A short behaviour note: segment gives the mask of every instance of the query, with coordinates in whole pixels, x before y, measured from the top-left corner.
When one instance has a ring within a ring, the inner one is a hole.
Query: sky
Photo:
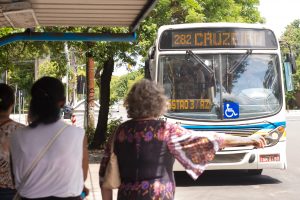
[[[284,31],[286,26],[296,19],[300,19],[300,0],[260,0],[259,12],[260,11],[261,12],[261,16],[265,18],[266,20],[266,25],[267,25],[274,30],[277,36],[280,37]]]

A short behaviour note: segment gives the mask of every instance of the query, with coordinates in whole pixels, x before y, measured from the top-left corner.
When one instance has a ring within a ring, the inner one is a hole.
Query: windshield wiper
[[[230,69],[229,67],[228,74],[231,74],[244,62],[249,56],[250,55],[252,54],[252,50],[250,49],[247,50],[247,51],[238,62],[236,62]]]
[[[186,60],[190,61],[190,57],[191,57],[205,69],[210,75],[214,75],[214,73],[213,69],[208,66],[204,63],[200,57],[195,54],[190,50],[187,50],[186,53]]]

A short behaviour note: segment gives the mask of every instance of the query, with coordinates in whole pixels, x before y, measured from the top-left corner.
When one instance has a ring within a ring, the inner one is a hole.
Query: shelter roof
[[[118,27],[129,27],[131,31],[135,31],[140,23],[152,9],[157,1],[158,0],[29,0],[25,1],[19,0],[0,0],[0,27],[29,28],[40,26],[95,26]]]

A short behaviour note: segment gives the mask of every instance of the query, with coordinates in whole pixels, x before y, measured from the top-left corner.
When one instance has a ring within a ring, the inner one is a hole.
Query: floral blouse
[[[216,152],[223,147],[223,134],[217,134],[213,132],[201,132],[191,131],[183,128],[178,125],[158,120],[140,120],[142,121],[129,120],[119,126],[115,134],[114,147],[114,153],[117,155],[121,180],[121,185],[118,191],[118,200],[150,200],[154,199],[165,200],[174,200],[175,182],[173,171],[173,165],[176,158],[185,168],[187,172],[193,179],[197,179],[205,169],[206,164],[213,159]],[[103,180],[107,164],[110,157],[111,140],[107,146],[101,164],[99,173],[100,177],[100,185]]]
[[[11,136],[11,135],[15,130],[24,126],[24,125],[18,123],[14,121],[10,120],[0,126],[0,188],[9,188],[13,189],[14,187],[11,170],[10,156],[9,143]]]

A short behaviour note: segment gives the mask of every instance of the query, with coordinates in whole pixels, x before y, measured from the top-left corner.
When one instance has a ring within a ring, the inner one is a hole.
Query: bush
[[[105,136],[106,139],[103,145],[101,145],[100,149],[103,149],[105,146],[108,140],[115,131],[118,126],[122,123],[122,119],[121,117],[116,119],[111,119],[108,123],[107,128],[107,132]],[[93,140],[95,132],[95,128],[88,128],[86,130],[85,129],[88,140],[88,143],[89,149],[92,149],[91,144]]]
[[[108,124],[107,129],[106,140],[105,144],[106,144],[108,140],[116,130],[118,126],[122,123],[122,119],[121,117],[116,119],[111,119]]]
[[[95,132],[95,128],[86,128],[85,130],[88,141],[88,146],[90,150],[91,147],[91,143],[92,143]]]

